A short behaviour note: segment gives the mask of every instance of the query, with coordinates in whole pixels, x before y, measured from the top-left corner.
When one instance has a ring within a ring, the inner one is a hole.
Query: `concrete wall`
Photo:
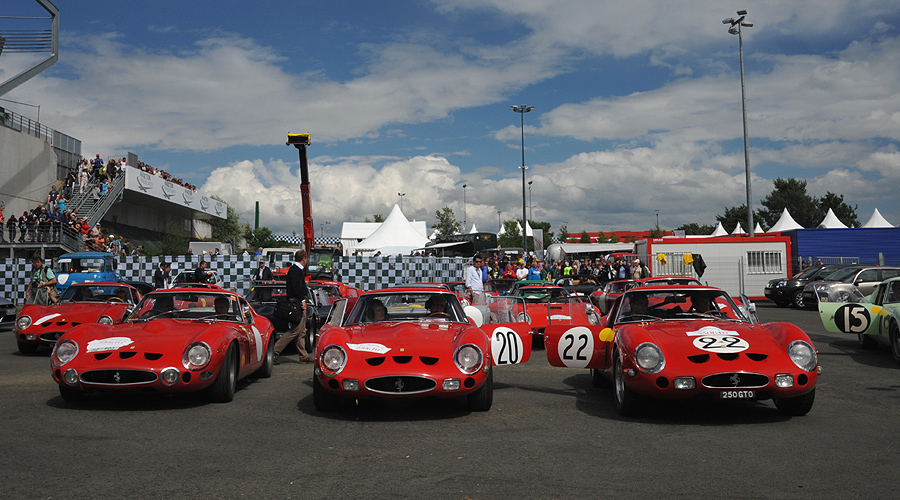
[[[20,216],[24,211],[29,210],[46,201],[51,185],[56,182],[57,165],[57,156],[51,145],[44,140],[24,134],[4,126],[0,126],[0,198],[5,204],[4,214]]]

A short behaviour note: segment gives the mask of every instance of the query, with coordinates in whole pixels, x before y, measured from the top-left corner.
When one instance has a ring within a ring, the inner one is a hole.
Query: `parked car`
[[[811,282],[804,287],[802,294],[804,306],[810,308],[815,308],[817,301],[817,289],[827,285],[849,292],[849,288],[840,285],[850,284],[854,286],[864,295],[872,294],[878,284],[884,280],[900,276],[900,267],[853,265],[836,271],[829,275],[825,279]]]
[[[144,297],[122,324],[113,325],[98,323],[82,324],[71,329],[59,338],[51,356],[51,375],[65,401],[82,401],[90,392],[131,393],[176,393],[205,391],[212,402],[227,402],[233,399],[237,381],[253,374],[263,378],[270,376],[273,370],[275,337],[271,323],[253,310],[244,298],[233,292],[214,288],[179,288],[151,292]]]
[[[602,289],[598,290],[591,294],[591,299],[603,315],[607,314],[617,299],[627,290],[637,286],[637,281],[629,279],[627,280],[617,280],[608,282]]]
[[[779,278],[771,280],[767,283],[764,292],[767,299],[771,300],[780,307],[784,307],[788,305],[801,309],[805,307],[803,292],[804,287],[810,282],[827,278],[831,274],[842,268],[847,267],[845,264],[824,264],[809,267],[789,278]]]
[[[123,283],[92,283],[84,282],[69,286],[56,303],[48,305],[25,304],[16,319],[14,332],[20,354],[34,354],[42,345],[52,348],[60,337],[73,327],[83,324],[116,324],[121,323],[140,298],[139,292],[131,286]]]
[[[293,327],[291,323],[280,318],[275,317],[274,312],[277,299],[286,297],[286,284],[282,281],[273,281],[271,282],[256,282],[248,293],[246,298],[257,313],[270,321],[275,331],[276,340]],[[312,354],[317,332],[327,316],[330,305],[326,307],[318,303],[318,292],[313,288],[308,287],[309,295],[307,304],[314,304],[314,307],[307,307],[307,322],[304,341],[304,348]]]
[[[195,270],[193,269],[183,271],[176,275],[172,282],[172,285],[192,284],[197,283],[195,276]],[[225,285],[223,278],[215,271],[210,271],[208,268],[207,270],[211,275],[208,283],[224,289]]]
[[[632,415],[643,410],[645,399],[737,399],[760,400],[773,399],[777,408],[786,415],[804,415],[812,409],[819,369],[815,347],[807,334],[794,324],[785,322],[760,324],[750,321],[747,304],[736,304],[724,290],[705,286],[649,286],[630,289],[617,301],[602,325],[567,328],[548,328],[545,332],[545,344],[548,361],[554,366],[591,369],[593,384],[600,385],[606,378],[612,381],[616,408],[623,415]]]
[[[4,297],[0,297],[0,327],[9,327],[13,326],[17,315],[17,307],[8,299]]]
[[[492,406],[493,388],[492,366],[525,362],[530,358],[531,342],[526,323],[493,323],[473,305],[466,308],[474,318],[470,320],[454,293],[434,288],[398,287],[363,293],[348,312],[346,299],[340,299],[335,305],[329,321],[322,329],[315,350],[315,365],[313,379],[313,400],[318,411],[336,410],[342,400],[370,399],[464,398],[472,411],[486,411]]]
[[[57,280],[57,289],[59,293],[64,293],[67,287],[73,284],[87,282],[102,282],[107,283],[122,282],[124,278],[117,272],[118,262],[113,253],[101,252],[78,252],[61,255],[57,260],[54,269]]]
[[[856,335],[862,347],[870,349],[880,344],[889,346],[896,362],[900,363],[900,312],[900,278],[891,278],[879,284],[871,295],[865,296],[855,288],[846,293],[842,291],[839,296],[829,295],[826,289],[817,290],[819,299],[818,306],[821,320],[827,331]]]

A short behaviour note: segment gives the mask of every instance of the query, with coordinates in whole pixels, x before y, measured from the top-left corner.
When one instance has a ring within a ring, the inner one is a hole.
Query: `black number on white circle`
[[[585,361],[588,359],[584,354],[590,339],[589,334],[584,332],[576,334],[567,333],[562,337],[563,341],[567,343],[562,355],[562,360],[572,360]]]
[[[517,364],[520,359],[520,345],[518,337],[514,331],[510,330],[505,331],[497,330],[494,335],[495,344],[499,344],[499,351],[496,355],[496,360],[498,365],[513,364]]]

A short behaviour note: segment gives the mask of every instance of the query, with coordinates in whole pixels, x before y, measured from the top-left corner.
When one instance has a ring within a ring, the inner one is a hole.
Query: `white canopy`
[[[739,222],[731,234],[734,235],[739,235],[746,234],[742,227],[742,226]]]
[[[429,240],[424,234],[405,218],[398,205],[395,204],[391,212],[378,229],[354,248],[359,252],[370,255],[379,251],[384,255],[409,254],[413,249],[424,247]]]
[[[767,232],[774,233],[791,230],[804,228],[798,224],[791,216],[785,207],[781,216],[774,226]]]
[[[724,236],[728,235],[727,231],[724,228],[721,222],[719,222],[717,226],[711,235],[712,236],[716,237],[717,236]]]
[[[836,228],[847,228],[847,226],[840,221],[836,216],[830,207],[825,217],[818,227],[821,228],[827,228],[831,229]]]
[[[475,223],[473,223],[471,230],[470,229],[469,234],[473,234],[478,232],[477,228]]]
[[[762,228],[758,221],[754,229],[754,234],[764,234],[765,232]]]
[[[882,216],[876,207],[872,215],[866,223],[861,226],[864,228],[882,228],[893,227],[893,225]]]

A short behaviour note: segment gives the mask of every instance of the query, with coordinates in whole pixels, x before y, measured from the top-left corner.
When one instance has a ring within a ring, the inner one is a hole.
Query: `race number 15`
[[[834,318],[835,324],[839,330],[845,333],[862,333],[866,331],[870,324],[870,318],[869,311],[863,306],[859,304],[848,304],[840,307],[836,310]]]

